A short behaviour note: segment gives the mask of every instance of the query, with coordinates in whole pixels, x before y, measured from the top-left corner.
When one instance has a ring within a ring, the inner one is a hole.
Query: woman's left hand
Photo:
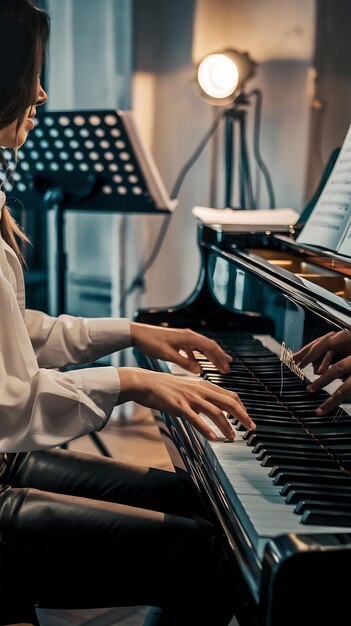
[[[227,373],[230,369],[229,365],[232,360],[231,356],[224,352],[222,348],[213,340],[189,329],[173,329],[132,322],[131,325],[131,336],[132,346],[137,348],[145,354],[153,358],[157,358],[175,363],[195,374],[200,374],[202,370],[194,355],[194,351],[199,351],[211,361],[221,373]],[[180,351],[184,352],[187,356],[183,356]]]

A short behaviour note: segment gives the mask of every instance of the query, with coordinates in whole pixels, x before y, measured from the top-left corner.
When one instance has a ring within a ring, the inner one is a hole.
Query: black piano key
[[[300,452],[307,452],[312,455],[316,455],[328,453],[326,449],[322,448],[318,442],[312,439],[307,441],[304,443],[276,442],[271,442],[267,441],[258,443],[254,445],[252,452],[257,455],[263,450],[268,452],[277,450],[283,454],[285,450],[297,453]]]
[[[286,418],[292,420],[292,415],[288,411],[283,408],[277,407],[272,406],[268,408],[266,407],[256,407],[250,408],[250,403],[245,403],[245,408],[246,406],[247,411],[259,417],[268,417],[266,418],[279,417]]]
[[[305,482],[288,482],[281,488],[279,493],[284,497],[288,497],[290,493],[301,490],[307,492],[311,490],[321,490],[325,495],[332,494],[349,494],[351,497],[351,483],[349,487],[347,484],[337,485],[331,485],[327,484],[317,485],[309,482],[307,477]]]
[[[239,394],[245,391],[249,391],[252,394],[259,394],[259,389],[257,389],[257,384],[244,383],[242,382],[239,384],[233,384],[233,382],[229,383],[225,382],[213,380],[209,378],[204,377],[204,379],[218,386],[227,390],[227,391],[231,391]]]
[[[279,395],[283,394],[285,390],[286,391],[290,391],[294,390],[299,391],[306,391],[306,386],[300,383],[295,377],[289,378],[284,377],[283,381],[279,380],[272,381],[269,383],[269,387],[277,391]]]
[[[277,466],[280,468],[284,465],[289,464],[290,467],[302,468],[301,467],[312,469],[315,471],[327,469],[328,470],[335,468],[336,471],[340,468],[339,464],[333,459],[329,458],[325,454],[325,458],[309,458],[306,456],[280,455],[276,454],[266,454],[262,459],[260,463],[263,467],[272,467]]]
[[[249,405],[253,407],[261,407],[265,408],[266,407],[270,408],[271,407],[280,409],[284,409],[286,412],[290,412],[287,409],[277,402],[274,397],[269,395],[266,397],[261,393],[256,397],[253,398],[252,393],[249,394],[244,392],[240,394],[240,397],[245,406]]]
[[[342,513],[331,511],[317,510],[311,511],[309,510],[304,512],[301,518],[301,523],[308,525],[317,525],[341,527],[351,527],[351,513]]]
[[[324,473],[310,474],[293,469],[277,472],[272,483],[278,486],[284,486],[285,484],[293,482],[297,484],[302,483],[307,483],[311,485],[319,485],[321,486],[326,485],[341,486],[345,485],[351,487],[351,478],[346,474],[342,474],[342,473],[334,475]]]
[[[247,442],[247,445],[252,446],[262,442],[269,441],[273,443],[276,442],[298,442],[302,442],[304,443],[309,442],[313,442],[316,440],[310,434],[301,428],[301,430],[296,430],[295,434],[288,433],[264,432],[261,428],[259,432],[256,430],[249,430],[243,435],[243,439]]]
[[[232,384],[237,383],[244,383],[248,382],[259,386],[260,382],[255,376],[243,371],[232,371],[226,374],[218,373],[215,371],[203,370],[204,372],[203,377],[210,380],[219,382],[224,383]]]
[[[316,415],[316,410],[319,406],[319,404],[318,404],[314,407],[302,407],[297,409],[293,407],[289,406],[288,409],[290,409],[291,413],[300,419],[303,420],[303,419],[312,418],[312,420],[317,420],[321,418]],[[326,414],[326,419],[331,419],[331,416],[327,416]]]
[[[272,394],[264,390],[260,389],[258,393],[252,393],[252,391],[242,391],[240,397],[245,400],[246,403],[252,403],[258,406],[264,406],[269,405],[278,408],[283,409],[291,413],[291,411]],[[235,388],[235,386],[232,387]]]
[[[303,416],[299,417],[297,414],[297,418],[305,427],[314,432],[318,429],[320,433],[321,431],[326,429],[333,430],[337,428],[343,428],[346,422],[342,422],[336,423],[335,420],[327,416],[323,417],[319,417],[315,416],[311,418]]]
[[[332,505],[328,502],[311,500],[302,501],[297,504],[294,509],[294,513],[302,515],[305,511],[309,511],[313,512],[316,510],[322,510],[328,512],[333,510],[333,513],[338,512],[344,514],[351,514],[351,505],[346,503],[333,503]]]
[[[295,421],[291,418],[285,418],[280,416],[274,417],[263,417],[255,413],[248,411],[249,414],[252,420],[255,422],[256,426],[262,425],[263,426],[271,426],[274,428],[283,427],[301,428],[301,424],[299,422]],[[236,418],[233,418],[232,422],[234,426],[240,425],[240,421]]]
[[[343,459],[341,458],[337,460],[339,460],[340,464],[343,468],[344,469],[349,472],[351,469],[351,463],[349,459]]]
[[[280,395],[280,393],[276,394],[278,398],[281,398],[281,395],[283,395],[286,402],[294,401],[297,400],[302,399],[306,400],[311,399],[311,394],[310,394],[302,389],[293,390],[293,389],[289,390],[285,389]],[[316,401],[322,402],[327,399],[329,394],[325,393],[317,392],[313,395],[313,399],[318,400]]]
[[[341,459],[344,461],[350,461],[351,459],[351,450],[350,450],[346,452],[336,451],[330,451],[330,454],[334,454],[332,455],[336,457],[335,458]]]
[[[320,432],[318,438],[323,444],[326,440],[330,445],[351,445],[351,435],[346,433],[341,432],[337,432],[331,433]]]
[[[289,459],[287,462],[282,462],[278,465],[273,466],[269,472],[269,477],[273,478],[277,475],[283,472],[289,473],[290,472],[300,472],[304,474],[310,480],[314,475],[319,476],[323,476],[327,478],[327,476],[331,476],[335,477],[347,475],[347,473],[337,466],[324,468],[315,467],[306,465],[301,465],[297,467],[292,464]],[[351,481],[351,477],[347,477],[350,479],[350,483]]]
[[[294,429],[301,429],[301,424],[297,423],[296,424],[292,421],[288,420],[278,419],[278,418],[270,420],[271,419],[260,418],[250,413],[250,416],[258,427],[261,429],[266,429],[270,428],[274,432],[277,430],[282,430],[292,432],[294,432]],[[247,427],[242,424],[238,420],[234,420],[235,422],[235,429],[239,431],[247,430]]]
[[[312,397],[311,396],[307,398],[302,395],[304,394],[300,394],[300,396],[293,399],[289,398],[285,398],[285,402],[289,407],[299,409],[308,409],[312,407],[317,406],[319,405],[319,401],[318,398]]]
[[[334,464],[336,459],[321,449],[315,451],[309,452],[309,450],[287,450],[283,448],[275,449],[270,449],[265,447],[260,450],[256,456],[257,461],[263,461],[266,457],[270,457],[271,460],[280,459],[273,465],[283,462],[289,462],[290,464],[291,459],[298,460],[304,459],[308,460],[308,464],[313,463],[319,467],[319,461],[330,461]],[[264,464],[268,467],[268,462]]]
[[[299,502],[309,500],[327,502],[330,504],[337,503],[342,503],[351,504],[351,488],[349,492],[344,492],[336,493],[338,492],[327,493],[322,489],[295,489],[290,491],[284,499],[287,504],[298,504]]]
[[[281,429],[284,433],[290,434],[294,437],[295,433],[306,432],[303,427],[303,425],[296,421],[292,420],[290,421],[292,422],[287,425],[282,426]],[[273,423],[273,424],[269,423],[265,423],[261,422],[259,428],[255,431],[258,435],[262,433],[273,434],[277,432],[277,425]]]
[[[350,443],[349,445],[330,444],[326,441],[326,447],[331,451],[336,454],[351,453],[351,447]]]
[[[319,427],[313,428],[313,432],[318,439],[324,437],[328,439],[331,437],[338,437],[351,435],[351,426],[342,425],[336,422],[334,428],[330,426],[325,429]]]

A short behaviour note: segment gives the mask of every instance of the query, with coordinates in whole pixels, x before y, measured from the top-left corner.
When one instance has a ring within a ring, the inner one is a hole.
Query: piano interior
[[[248,249],[249,252],[254,255],[266,260],[268,263],[288,271],[299,277],[304,278],[313,283],[349,301],[351,300],[351,268],[349,264],[328,256],[320,255],[316,254],[312,256],[303,253],[300,247],[300,252],[290,252],[279,250],[260,248]]]
[[[350,344],[351,262],[308,248],[303,248],[284,235],[219,232],[218,228],[199,224],[198,241],[202,260],[198,283],[186,302],[167,308],[136,311],[135,319],[140,322],[175,327],[190,327],[215,339],[233,356],[230,373],[224,376],[202,354],[197,354],[205,379],[238,393],[258,428],[246,432],[238,421],[229,416],[236,433],[235,443],[207,441],[185,421],[168,415],[163,415],[168,437],[172,439],[189,473],[200,491],[222,539],[224,548],[234,565],[233,590],[240,598],[237,617],[240,626],[340,626],[350,623],[347,580],[342,573],[344,568],[351,569],[351,406],[345,402],[321,417],[316,414],[317,407],[339,388],[340,380],[313,394],[308,392],[306,385],[317,377],[311,363],[304,368],[305,379],[301,380],[293,363],[283,364],[280,358],[283,343],[293,354],[310,342],[329,333],[345,332],[345,347]],[[143,367],[178,374],[169,363],[151,359],[136,350],[136,358]]]

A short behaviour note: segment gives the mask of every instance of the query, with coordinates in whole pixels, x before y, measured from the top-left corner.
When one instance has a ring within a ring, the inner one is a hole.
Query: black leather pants
[[[186,475],[156,469],[127,466],[106,458],[76,453],[68,450],[55,449],[25,454],[8,455],[6,468],[1,479],[3,487],[0,496],[0,625],[28,621],[37,624],[34,607],[64,608],[92,608],[140,605],[161,606],[167,617],[167,624],[177,626],[226,626],[234,613],[234,599],[231,592],[231,579],[223,553],[218,546],[213,526],[204,519],[201,501]]]

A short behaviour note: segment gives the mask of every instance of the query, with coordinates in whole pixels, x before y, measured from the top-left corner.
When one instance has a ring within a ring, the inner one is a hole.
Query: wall
[[[347,0],[318,0],[317,6],[316,29],[316,44],[314,60],[315,74],[315,89],[313,94],[312,105],[311,129],[309,143],[309,151],[308,172],[306,184],[306,192],[309,197],[316,188],[328,159],[334,148],[341,146],[350,124],[351,116],[351,42],[349,27],[351,21],[351,3]]]
[[[305,203],[304,190],[309,122],[310,72],[314,48],[315,0],[159,0],[54,0],[49,0],[49,10],[53,18],[49,103],[52,108],[128,107],[131,102],[142,135],[151,149],[169,193],[180,170],[210,126],[218,112],[200,97],[195,84],[195,66],[205,53],[226,46],[248,51],[259,64],[256,76],[248,85],[261,87],[264,95],[261,140],[261,152],[272,176],[278,206],[290,206],[301,211]],[[196,241],[196,226],[191,212],[194,205],[224,205],[222,127],[213,143],[209,145],[194,165],[185,180],[179,196],[179,206],[173,218],[162,250],[156,262],[147,275],[147,294],[136,293],[128,300],[127,312],[130,316],[137,305],[168,305],[177,303],[187,297],[196,284],[200,262]],[[149,254],[162,222],[161,217],[132,217],[110,226],[110,218],[82,216],[68,220],[71,284],[80,276],[100,278],[108,274],[112,282],[113,314],[119,313],[120,278],[128,285]],[[127,267],[125,274],[120,271],[120,250],[125,247]],[[260,205],[267,206],[267,195],[261,180]],[[133,84],[128,68],[133,44]],[[249,110],[249,138],[251,133],[253,109]],[[83,253],[89,241],[89,255]],[[131,8],[135,14],[131,25]],[[94,230],[99,222],[99,234]],[[98,288],[96,280],[91,290]]]

